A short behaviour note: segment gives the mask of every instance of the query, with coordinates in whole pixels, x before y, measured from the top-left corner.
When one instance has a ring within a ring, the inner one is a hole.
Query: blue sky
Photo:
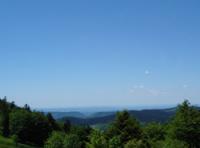
[[[7,96],[9,100],[13,100],[20,105],[27,103],[34,107],[56,107],[89,106],[123,106],[130,105],[134,106],[143,105],[176,104],[181,102],[185,99],[189,99],[194,104],[200,104],[200,65],[200,2],[197,0],[126,0],[71,0],[67,1],[37,0],[32,1],[22,0],[16,1],[1,1],[0,4],[0,75],[0,96]]]

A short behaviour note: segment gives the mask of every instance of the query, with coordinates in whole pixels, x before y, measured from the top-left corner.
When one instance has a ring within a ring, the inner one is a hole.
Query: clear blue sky
[[[26,103],[33,107],[58,107],[81,106],[106,106],[131,105],[133,106],[142,105],[176,104],[181,102],[186,98],[190,100],[192,104],[200,104],[200,0],[103,0],[53,0],[23,0],[11,1],[5,0],[0,2],[0,97],[7,96],[9,100],[14,100],[17,104],[22,105]]]

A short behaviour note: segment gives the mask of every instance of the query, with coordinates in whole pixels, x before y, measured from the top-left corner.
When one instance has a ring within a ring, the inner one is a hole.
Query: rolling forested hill
[[[136,119],[143,123],[155,122],[159,122],[162,123],[166,122],[175,114],[176,110],[176,108],[169,108],[167,109],[152,109],[136,111],[137,110],[130,110],[129,112],[132,116],[136,117]],[[60,121],[62,121],[69,120],[72,124],[83,125],[91,125],[102,124],[106,124],[114,120],[116,113],[117,112],[98,112],[89,116],[85,116],[79,117],[68,114],[69,115],[61,118],[56,118]],[[198,109],[200,110],[199,106]],[[63,112],[62,114],[64,114]]]
[[[59,119],[65,117],[71,117],[82,118],[86,117],[85,114],[84,114],[80,112],[75,111],[73,112],[63,112],[53,111],[55,112],[51,112],[52,116],[56,119]]]
[[[22,107],[17,106],[14,102],[8,102],[6,98],[0,100],[0,148],[31,148],[30,146],[36,147],[55,148],[71,148],[78,144],[78,148],[95,147],[119,147],[135,147],[135,143],[140,147],[144,145],[145,148],[153,147],[157,144],[159,148],[172,147],[188,148],[192,147],[196,148],[200,148],[200,136],[199,132],[200,126],[200,109],[190,105],[189,101],[186,100],[176,108],[162,109],[130,110],[120,111],[116,113],[115,111],[91,112],[69,112],[53,113],[58,117],[62,117],[57,122],[53,117],[51,113],[45,113],[32,110],[27,104]],[[63,115],[64,115],[70,115],[62,118]],[[168,124],[161,124],[166,122]],[[101,140],[99,144],[99,139]]]
[[[151,109],[153,110],[148,110],[134,111],[136,110],[129,111],[130,114],[135,117],[140,121],[144,123],[149,122],[155,121],[156,122],[165,122],[175,113],[175,109],[154,109],[156,110]],[[59,119],[57,119],[61,121],[70,120],[72,124],[85,124],[92,125],[99,124],[103,124],[111,122],[113,120],[114,120],[116,112],[97,112],[99,113],[95,113],[92,115],[87,117],[83,116],[83,117],[67,116]]]

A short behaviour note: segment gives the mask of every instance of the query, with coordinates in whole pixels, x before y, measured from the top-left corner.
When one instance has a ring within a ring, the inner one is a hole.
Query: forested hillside
[[[142,123],[157,122],[163,123],[168,121],[175,113],[176,112],[176,108],[172,108],[174,109],[155,109],[143,110],[139,111],[133,110],[128,111],[130,115],[134,117]],[[90,116],[84,116],[84,115],[81,117],[73,116],[73,114],[62,113],[62,111],[60,114],[62,115],[66,115],[66,117],[58,118],[59,122],[60,121],[70,120],[71,123],[79,125],[90,125],[101,124],[105,124],[109,123],[114,120],[115,116],[116,116],[116,112],[102,112],[93,114]],[[59,113],[58,112],[56,115],[57,118],[59,115]]]
[[[40,112],[34,111],[27,105],[23,107],[19,107],[13,102],[8,102],[6,98],[0,99],[0,148],[12,148],[22,147],[26,148],[33,147],[38,148],[42,147],[49,148],[200,148],[200,110],[193,106],[186,100],[175,109],[157,110],[143,110],[142,112],[136,111],[122,111],[115,114],[111,114],[107,116],[100,116],[99,120],[108,123],[107,127],[102,130],[97,129],[89,125],[82,125],[82,126],[73,124],[70,120],[66,120],[56,121],[50,113],[45,114]],[[86,120],[90,123],[95,122],[93,117]],[[171,117],[166,122],[165,116]],[[159,114],[159,123],[156,119]],[[140,122],[138,119],[140,116]]]

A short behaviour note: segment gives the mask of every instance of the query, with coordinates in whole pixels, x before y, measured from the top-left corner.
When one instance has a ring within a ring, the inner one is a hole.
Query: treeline
[[[187,101],[185,101],[177,107],[177,111],[173,118],[166,123],[163,124],[154,122],[146,124],[142,124],[138,121],[126,111],[118,112],[113,122],[103,131],[86,126],[77,126],[73,125],[67,120],[64,122],[57,122],[50,113],[46,115],[40,112],[32,111],[28,105],[26,105],[22,108],[16,106],[13,102],[11,103],[7,102],[5,97],[4,99],[0,99],[0,110],[1,114],[0,129],[2,135],[6,137],[12,137],[17,142],[48,148],[200,148],[200,111],[194,107]]]
[[[20,107],[16,106],[14,102],[9,103],[6,98],[5,96],[2,100],[0,97],[0,134],[5,137],[11,137],[17,143],[21,143],[39,147],[43,147],[46,141],[49,137],[53,131],[57,131],[64,132],[65,129],[70,129],[66,126],[70,126],[70,124],[66,122],[67,123],[59,123],[55,121],[55,120],[50,113],[46,115],[41,112],[33,111],[30,108],[27,104],[22,107]]]

